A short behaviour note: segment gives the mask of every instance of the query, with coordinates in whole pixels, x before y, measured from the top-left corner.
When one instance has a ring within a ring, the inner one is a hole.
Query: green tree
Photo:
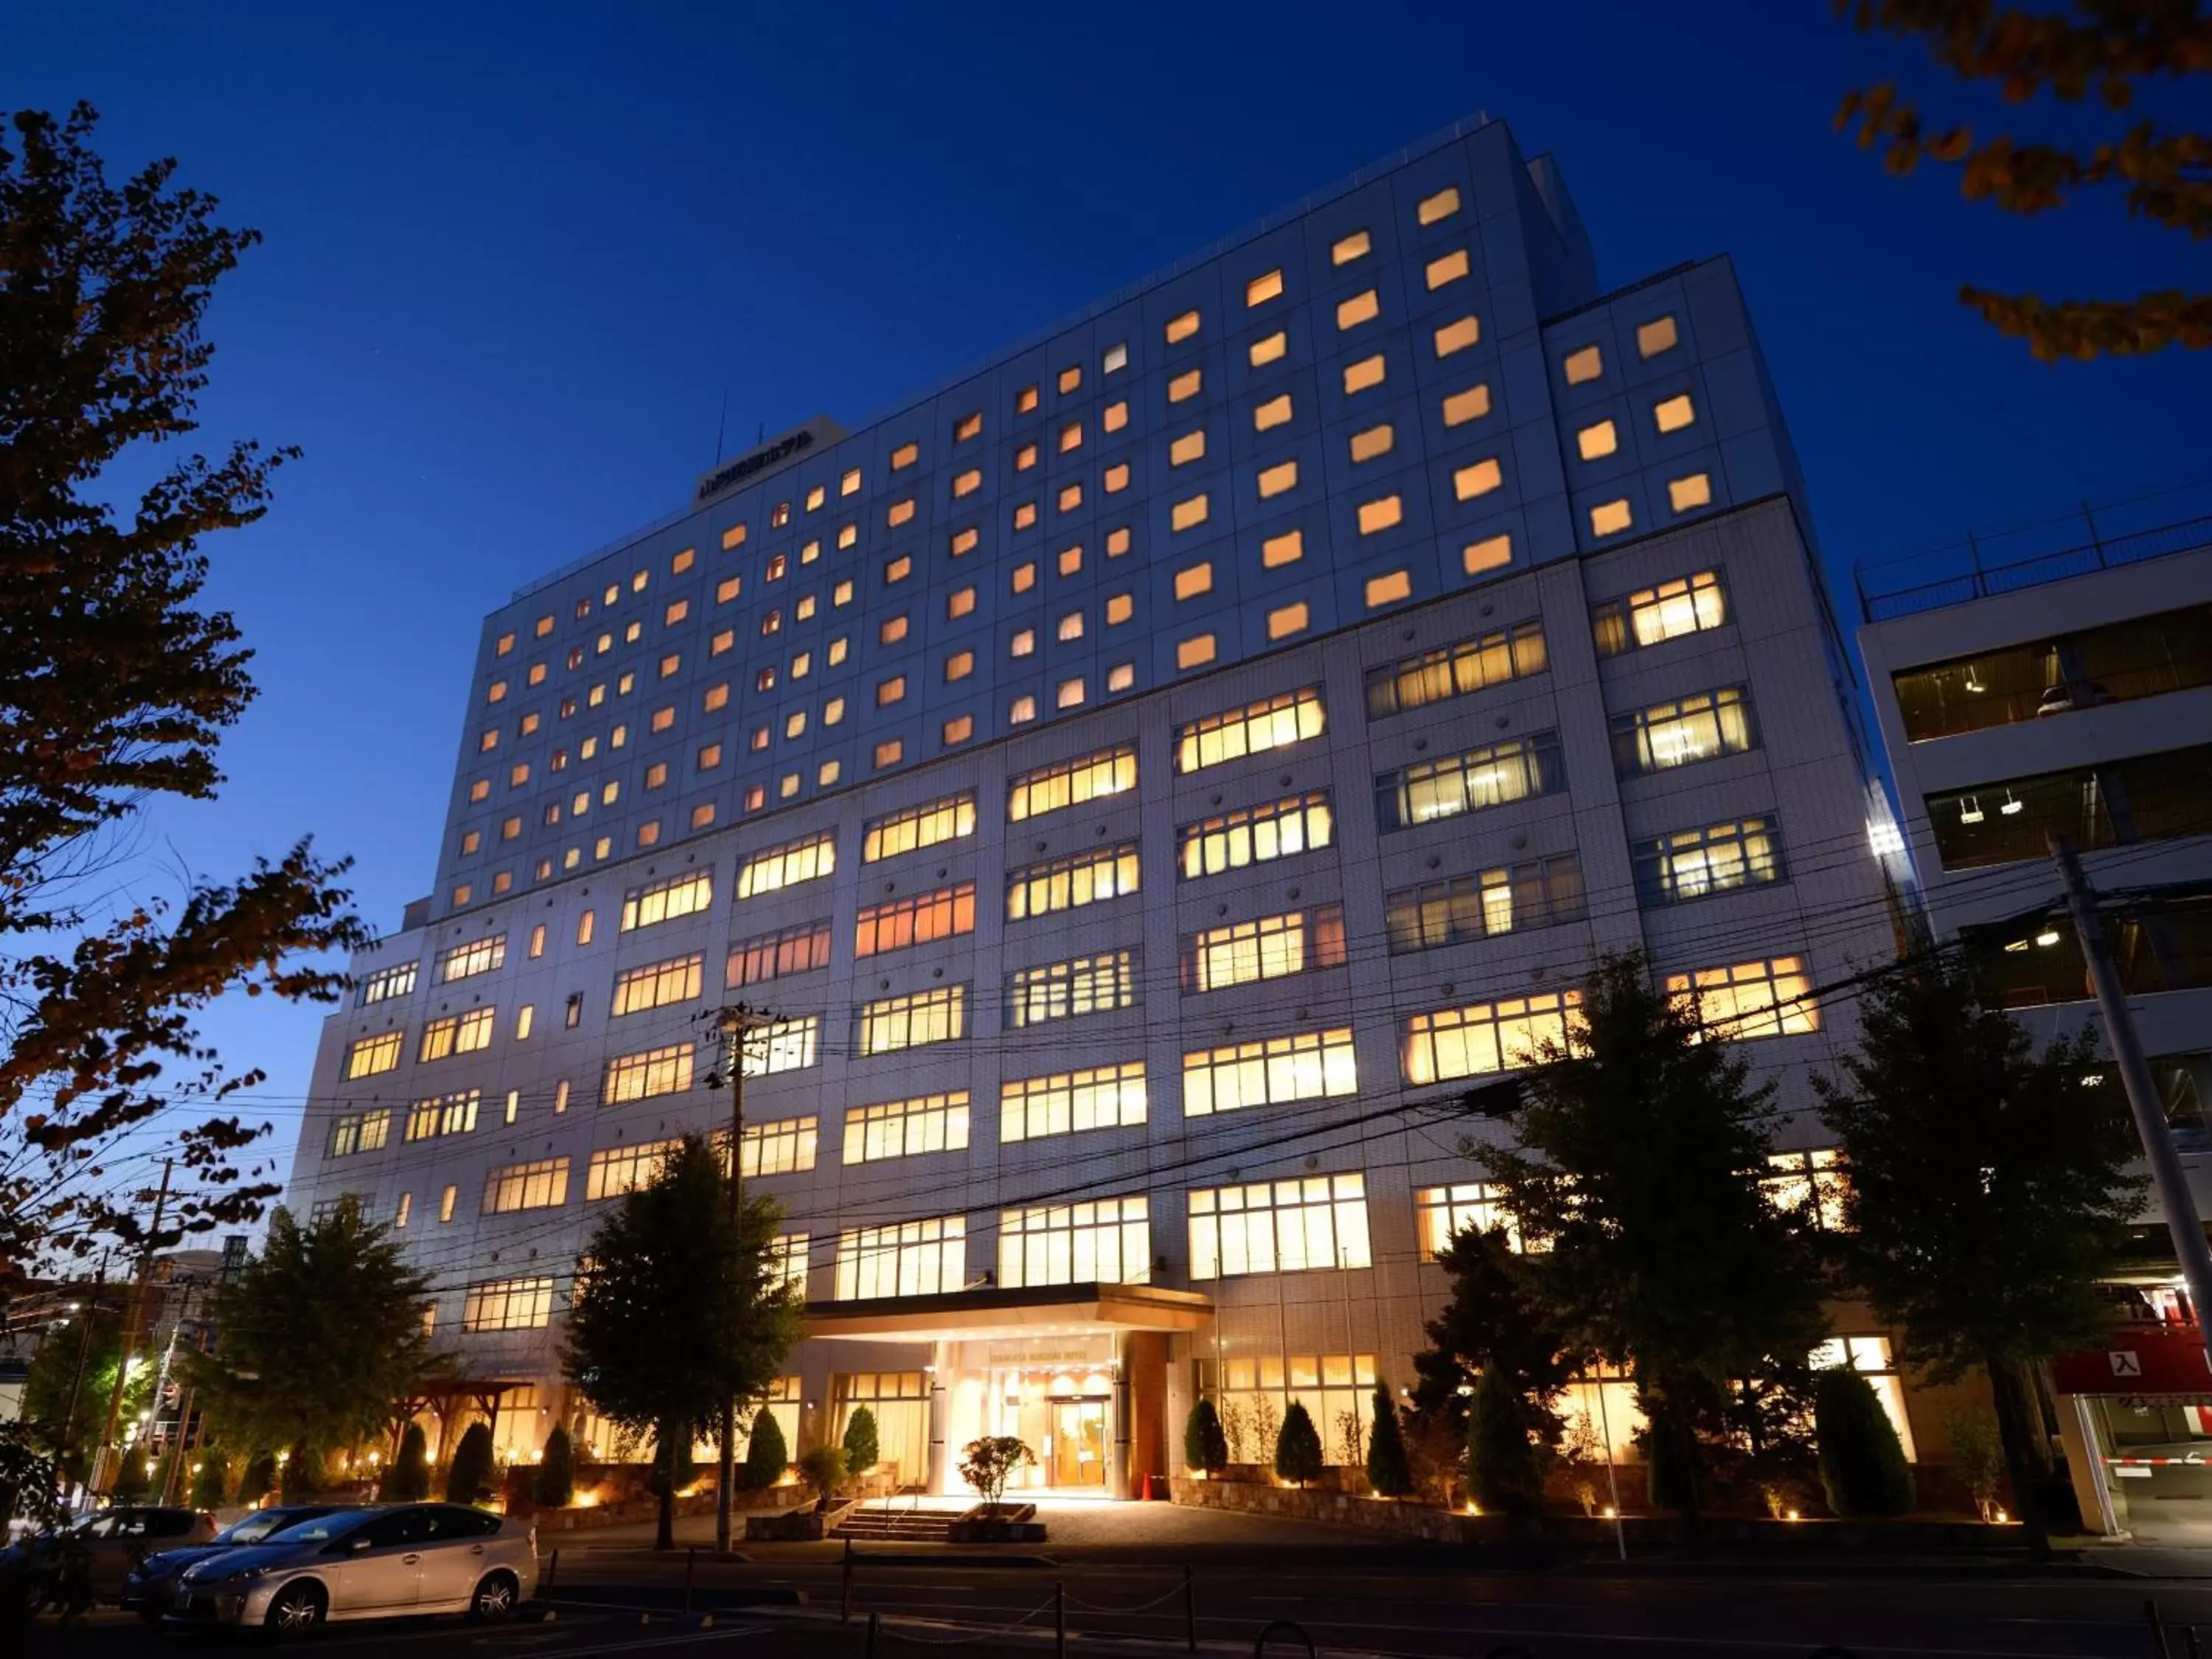
[[[193,1476],[189,1501],[193,1508],[212,1510],[222,1505],[228,1499],[230,1467],[229,1458],[218,1446],[202,1447],[198,1468]]]
[[[116,1188],[105,1160],[121,1138],[159,1115],[174,1169],[159,1244],[258,1218],[277,1186],[238,1169],[234,1158],[266,1132],[221,1109],[262,1073],[227,1070],[194,1029],[198,1012],[226,990],[335,1002],[345,986],[342,972],[300,962],[368,941],[336,882],[346,865],[320,860],[305,840],[229,884],[190,878],[169,896],[114,901],[161,873],[131,865],[133,826],[159,801],[211,799],[222,781],[216,750],[256,694],[234,618],[204,606],[207,538],[262,517],[276,465],[294,453],[236,443],[220,459],[153,452],[191,439],[214,349],[201,327],[215,286],[258,236],[216,222],[216,198],[176,185],[174,161],[153,161],[116,185],[93,146],[97,113],[81,104],[63,118],[33,110],[0,117],[0,937],[8,942],[9,1018],[0,1045],[0,1291],[33,1254],[82,1257],[105,1237],[140,1247],[150,1196]]]
[[[1843,1190],[1844,1265],[1876,1315],[1900,1333],[1899,1356],[1942,1383],[1979,1370],[1989,1378],[2017,1511],[2032,1553],[2048,1553],[2044,1504],[2037,1489],[2044,1462],[2022,1370],[2057,1352],[2101,1345],[2112,1320],[2097,1286],[2118,1268],[2142,1194],[2132,1127],[2093,1034],[2054,1041],[2040,1051],[1966,966],[1941,960],[1881,979],[1861,1006],[1862,1035],[1838,1078],[1814,1080],[1848,1177]]]
[[[671,1470],[694,1441],[717,1425],[726,1393],[742,1400],[763,1398],[798,1335],[800,1306],[783,1275],[775,1242],[781,1212],[771,1200],[752,1199],[733,1221],[720,1162],[703,1138],[688,1135],[651,1184],[629,1194],[593,1233],[586,1252],[592,1268],[580,1281],[569,1319],[564,1364],[568,1376],[611,1422],[657,1437],[659,1457]],[[655,1547],[672,1548],[674,1481],[663,1480]]]
[[[574,1502],[574,1457],[572,1440],[565,1426],[556,1425],[549,1435],[534,1475],[533,1497],[539,1508],[565,1508]]]
[[[426,1434],[419,1423],[410,1420],[404,1426],[397,1454],[386,1466],[379,1483],[379,1500],[388,1502],[416,1502],[428,1498],[431,1481]]]
[[[870,1407],[863,1405],[855,1408],[848,1423],[842,1440],[848,1473],[855,1477],[865,1474],[875,1467],[880,1457],[878,1423]]]
[[[1279,1478],[1303,1487],[1322,1475],[1324,1468],[1322,1447],[1316,1427],[1304,1403],[1294,1401],[1289,1406],[1278,1434],[1273,1454],[1273,1469]]]
[[[2068,125],[2103,130],[2080,144],[2034,142],[2004,133],[1978,136],[1969,124],[1933,130],[1891,81],[1846,94],[1835,119],[1839,131],[1853,129],[1862,149],[1881,149],[1891,173],[1911,173],[1924,161],[1958,167],[1964,197],[2026,216],[2057,210],[2080,191],[2117,192],[2130,217],[2180,232],[2198,242],[2212,235],[2212,133],[2174,127],[2133,110],[2138,88],[2193,77],[2200,110],[2212,70],[2212,23],[2195,0],[2073,0],[2071,18],[2061,9],[2029,9],[1989,0],[1833,0],[1861,32],[1889,33],[1923,43],[1938,66],[1968,83],[1993,83],[2014,106],[2047,92],[2062,106],[2096,105],[2100,117],[2071,116]],[[1967,283],[1958,295],[2006,337],[2024,339],[2043,361],[2212,346],[2212,294],[2165,289],[2124,300],[2047,301],[2031,293],[2002,294]]]
[[[1212,1401],[1201,1396],[1193,1406],[1186,1421],[1183,1439],[1183,1455],[1186,1467],[1212,1474],[1218,1474],[1229,1462],[1229,1451],[1225,1431]]]
[[[1454,1235],[1435,1257],[1448,1276],[1449,1297],[1439,1315],[1424,1326],[1431,1346],[1413,1357],[1417,1378],[1413,1403],[1417,1413],[1450,1422],[1454,1441],[1464,1441],[1467,1402],[1479,1374],[1500,1370],[1526,1404],[1533,1427],[1543,1444],[1556,1444],[1565,1427],[1556,1405],[1567,1383],[1583,1369],[1590,1356],[1565,1333],[1543,1298],[1543,1287],[1507,1227],[1468,1228]]]
[[[1533,1511],[1540,1499],[1541,1482],[1538,1451],[1530,1434],[1528,1403],[1510,1378],[1502,1370],[1484,1371],[1476,1382],[1468,1415],[1468,1492],[1480,1509],[1516,1514]]]
[[[825,1505],[833,1500],[849,1470],[842,1446],[824,1443],[809,1449],[800,1455],[797,1463],[800,1474],[817,1490],[818,1504]]]
[[[1372,1397],[1372,1421],[1367,1446],[1366,1471],[1370,1487],[1377,1495],[1392,1498],[1407,1496],[1413,1489],[1413,1481],[1396,1405],[1386,1382],[1377,1381]]]
[[[1777,1359],[1800,1360],[1824,1334],[1816,1263],[1798,1218],[1777,1209],[1764,1189],[1773,1113],[1771,1084],[1754,1084],[1728,1033],[1702,1025],[1696,1006],[1657,987],[1642,951],[1600,957],[1582,986],[1578,1024],[1571,1044],[1547,1042],[1525,1082],[1516,1147],[1468,1145],[1527,1236],[1547,1247],[1524,1258],[1538,1303],[1577,1347],[1631,1369],[1644,1392],[1655,1434],[1670,1435],[1686,1465],[1700,1464],[1696,1422],[1700,1399]],[[1700,1480],[1680,1483],[1686,1538],[1692,1552],[1702,1549]]]
[[[56,1457],[66,1479],[82,1481],[92,1468],[94,1449],[105,1425],[106,1407],[120,1360],[123,1315],[111,1310],[87,1310],[49,1328],[32,1353],[23,1389],[22,1418],[35,1427],[38,1443]],[[118,1419],[132,1421],[149,1406],[156,1368],[142,1355],[134,1358]]]
[[[1024,1463],[1035,1461],[1033,1450],[1015,1436],[984,1437],[966,1444],[958,1473],[983,1500],[988,1511],[996,1511],[1011,1476]]]
[[[256,1505],[276,1489],[281,1476],[277,1455],[274,1451],[262,1450],[249,1455],[243,1470],[237,1495],[239,1501],[248,1505]]]
[[[765,1406],[755,1408],[746,1455],[739,1477],[739,1484],[744,1490],[761,1491],[771,1488],[783,1479],[790,1462],[787,1439],[776,1418]]]
[[[211,1352],[185,1355],[183,1370],[209,1421],[228,1443],[283,1448],[290,1454],[283,1468],[287,1494],[310,1490],[328,1452],[382,1437],[397,1401],[414,1392],[431,1365],[422,1316],[429,1302],[428,1280],[408,1265],[386,1227],[367,1219],[349,1194],[329,1214],[302,1228],[282,1206],[273,1212],[262,1252],[216,1286],[210,1303],[216,1341]]]
[[[494,1496],[496,1456],[489,1425],[478,1421],[469,1424],[456,1448],[447,1470],[444,1495],[447,1502],[471,1505],[483,1504]]]
[[[1830,1510],[1841,1518],[1893,1516],[1910,1512],[1914,1504],[1914,1481],[1899,1437],[1871,1383],[1854,1370],[1840,1366],[1820,1371],[1815,1381],[1815,1425],[1821,1486]]]
[[[1952,1468],[1973,1499],[1978,1516],[1986,1522],[1993,1519],[2005,1472],[2004,1453],[1992,1419],[1985,1411],[1954,1405],[1946,1409],[1942,1420],[1949,1446]]]

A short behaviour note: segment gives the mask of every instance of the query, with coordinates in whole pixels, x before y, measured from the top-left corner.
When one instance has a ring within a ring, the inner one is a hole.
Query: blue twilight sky
[[[2047,368],[1994,336],[1953,299],[1960,279],[2078,295],[2208,283],[2212,258],[2103,205],[2028,223],[1960,203],[1949,178],[1891,179],[1829,126],[1845,86],[1894,73],[1978,114],[1991,107],[1928,81],[1917,49],[1850,35],[1821,0],[1532,4],[896,5],[120,5],[73,0],[0,13],[0,107],[96,103],[112,172],[163,153],[268,240],[220,290],[206,441],[242,435],[304,447],[265,521],[215,546],[214,597],[241,620],[264,695],[224,751],[231,782],[217,805],[161,811],[149,886],[173,885],[176,867],[222,878],[305,831],[356,857],[359,902],[380,928],[428,886],[479,618],[513,588],[676,507],[711,459],[726,391],[732,450],[821,410],[848,422],[1474,109],[1506,118],[1525,152],[1558,156],[1611,286],[1720,251],[1734,255],[1808,475],[1820,537],[1844,593],[1850,564],[2212,474],[2203,450],[2212,353]],[[229,1060],[269,1072],[259,1097],[288,1163],[321,1012],[237,1002],[206,1021]]]

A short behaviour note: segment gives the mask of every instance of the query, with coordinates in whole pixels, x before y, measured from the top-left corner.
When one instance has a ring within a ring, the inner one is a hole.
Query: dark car
[[[61,1530],[26,1540],[21,1547],[29,1569],[36,1600],[41,1603],[113,1600],[120,1594],[126,1577],[148,1554],[204,1542],[212,1538],[216,1529],[211,1516],[185,1508],[118,1505]]]
[[[260,1543],[272,1534],[299,1522],[316,1519],[337,1511],[340,1505],[297,1505],[274,1507],[251,1512],[206,1541],[149,1554],[130,1571],[122,1586],[121,1606],[138,1612],[148,1623],[158,1622],[172,1609],[178,1582],[186,1569],[229,1549]]]

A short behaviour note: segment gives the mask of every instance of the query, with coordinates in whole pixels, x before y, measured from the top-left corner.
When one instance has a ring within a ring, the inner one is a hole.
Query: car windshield
[[[314,1512],[289,1510],[264,1511],[246,1516],[220,1532],[212,1541],[217,1544],[242,1545],[258,1542],[291,1527],[301,1525],[315,1517]]]
[[[263,1541],[284,1544],[327,1542],[345,1535],[371,1518],[372,1511],[349,1510],[337,1512],[296,1522],[269,1534]]]

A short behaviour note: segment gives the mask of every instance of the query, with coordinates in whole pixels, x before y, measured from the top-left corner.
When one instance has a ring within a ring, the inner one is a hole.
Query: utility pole
[[[158,1501],[165,1506],[173,1504],[183,1484],[184,1462],[196,1389],[185,1385],[181,1393],[174,1441],[165,1458],[166,1474]],[[191,1291],[202,1285],[204,1281],[188,1281],[185,1296],[169,1347],[173,1356],[177,1334],[180,1334],[189,1312]],[[204,1354],[208,1345],[208,1324],[204,1313],[193,1344],[195,1351]],[[165,1358],[165,1382],[171,1362]]]
[[[117,1375],[112,1387],[102,1436],[95,1447],[93,1472],[87,1486],[95,1492],[102,1489],[100,1478],[110,1443],[114,1437],[149,1285],[161,1225],[170,1187],[173,1159],[165,1159],[161,1181],[154,1207],[152,1221],[146,1236],[131,1304],[119,1343]],[[106,1489],[112,1490],[112,1475]],[[115,1472],[119,1474],[119,1455]]]
[[[67,1408],[64,1415],[58,1442],[53,1448],[55,1455],[56,1496],[58,1499],[66,1454],[74,1439],[76,1411],[92,1335],[103,1307],[107,1258],[104,1250],[91,1297],[82,1310],[84,1316],[70,1390]],[[87,1486],[93,1470],[85,1470]]]
[[[745,1004],[722,1008],[715,1014],[732,1097],[730,1134],[730,1213],[733,1235],[743,1216],[742,1140],[744,1117],[745,1041],[754,1030],[769,1022],[769,1017]],[[726,1393],[721,1400],[719,1427],[717,1504],[715,1516],[715,1550],[718,1554],[728,1554],[732,1547],[736,1422],[734,1395]]]
[[[2048,846],[2063,881],[2067,900],[2130,1105],[2177,1254],[2209,1363],[2212,1358],[2207,1321],[2212,1319],[2212,1253],[2193,1200],[2109,949],[2096,899],[2068,836],[2047,831]]]

